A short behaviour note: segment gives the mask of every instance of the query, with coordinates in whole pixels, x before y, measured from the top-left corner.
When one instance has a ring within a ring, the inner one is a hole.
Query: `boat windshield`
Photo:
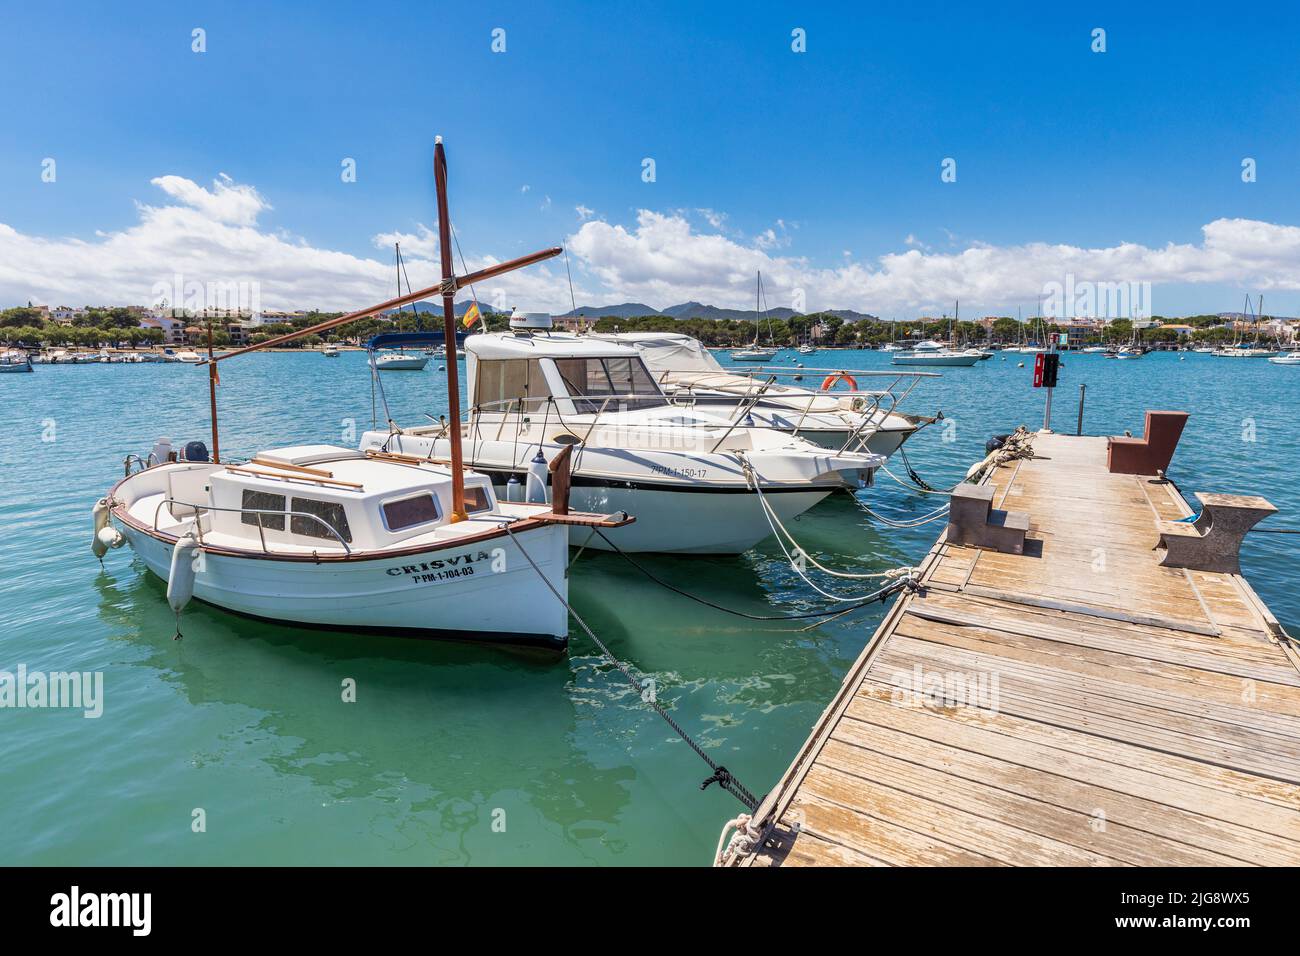
[[[651,408],[665,404],[665,397],[639,357],[605,357],[601,358],[584,358],[556,359],[555,364],[569,396],[575,399],[575,406],[582,412],[595,413],[605,406],[606,410]],[[620,396],[618,400],[610,401],[606,407],[602,400],[577,401],[580,396],[598,398],[602,396]],[[643,398],[625,399],[621,396],[646,396]]]

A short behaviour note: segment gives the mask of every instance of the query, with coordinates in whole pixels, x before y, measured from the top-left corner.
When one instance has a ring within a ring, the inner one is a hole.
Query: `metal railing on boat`
[[[280,517],[303,517],[312,519],[329,531],[348,555],[352,555],[352,550],[346,540],[333,526],[318,515],[303,511],[220,507],[207,504],[199,505],[170,498],[163,498],[157,503],[151,529],[158,533],[158,517],[163,505],[174,505],[194,509],[195,513],[194,526],[198,536],[199,543],[203,545],[203,530],[199,512],[216,511],[256,515],[260,541],[263,553],[270,554],[265,539],[265,530],[262,515],[272,515]]]
[[[570,431],[578,442],[585,444],[597,430],[614,427],[627,431],[661,432],[665,427],[711,430],[726,429],[714,442],[708,453],[716,453],[736,428],[741,427],[767,394],[765,386],[735,395],[736,409],[730,417],[711,422],[653,421],[629,423],[625,420],[612,420],[607,416],[656,407],[707,408],[707,403],[675,395],[635,393],[607,395],[573,395],[528,397],[496,400],[477,404],[469,409],[471,440],[483,441],[482,428],[495,422],[497,427],[493,440],[502,440],[508,423],[513,420],[531,428],[534,415],[545,413],[544,421],[554,414],[556,422]],[[859,416],[856,422],[845,421],[847,437],[838,450],[840,454],[865,451],[869,439],[897,409],[900,398],[889,391],[866,391],[854,389],[834,392],[808,391],[806,395],[780,395],[783,406],[800,416],[789,431],[795,438],[804,430],[810,414],[848,414]],[[812,405],[824,398],[862,399],[861,404],[818,412]],[[567,413],[560,411],[559,402],[568,402],[574,411]],[[582,422],[566,422],[566,414],[582,417]],[[935,373],[906,373],[912,375],[931,376]],[[448,425],[441,424],[443,434]]]

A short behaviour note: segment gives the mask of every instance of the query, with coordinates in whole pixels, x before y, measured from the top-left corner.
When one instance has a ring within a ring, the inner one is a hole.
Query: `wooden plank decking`
[[[728,861],[734,865],[1026,865],[1300,864],[1300,657],[1251,588],[1238,576],[1160,568],[1153,550],[1157,521],[1191,513],[1173,485],[1106,472],[1106,439],[1039,435],[1034,459],[1006,464],[991,474],[996,506],[1031,514],[1026,555],[1013,556],[938,543],[924,562],[924,593],[904,596],[895,604],[756,819],[771,824],[769,837],[757,851]]]

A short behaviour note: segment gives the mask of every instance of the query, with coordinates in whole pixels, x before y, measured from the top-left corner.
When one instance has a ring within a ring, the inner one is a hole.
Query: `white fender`
[[[125,542],[124,536],[114,527],[111,524],[100,530],[96,537],[99,544],[108,549],[116,549],[121,547]]]
[[[548,465],[539,445],[536,455],[527,466],[525,497],[527,502],[538,504],[547,504]]]
[[[110,506],[107,498],[102,498],[97,501],[92,510],[93,521],[92,552],[96,558],[102,559],[108,548],[108,544],[102,540],[100,536],[102,531],[109,527]]]
[[[201,550],[199,543],[193,532],[187,532],[179,538],[174,546],[168,579],[167,594],[168,602],[178,616],[193,596],[195,574],[194,559]]]

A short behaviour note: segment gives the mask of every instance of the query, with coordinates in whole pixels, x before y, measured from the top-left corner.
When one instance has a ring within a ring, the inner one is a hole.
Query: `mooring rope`
[[[624,675],[629,685],[643,702],[649,705],[708,766],[713,773],[699,786],[702,791],[713,783],[718,783],[720,788],[735,796],[752,814],[757,808],[760,801],[723,766],[713,761],[697,742],[688,734],[658,702],[653,695],[647,697],[645,684],[635,678],[627,666],[616,657],[612,653],[550,581],[520,543],[507,523],[502,527],[529,564],[568,613],[600,650],[604,657]]]
[[[784,527],[763,495],[758,475],[742,452],[738,456],[748,484],[755,490],[756,496],[771,531],[792,569],[812,589],[827,599],[843,603],[858,603],[871,600],[869,596],[836,594],[822,588],[808,576],[801,564],[790,552],[782,535],[788,538],[798,554],[819,569],[833,576],[851,578],[884,577],[906,573],[909,580],[914,580],[914,572],[912,568],[895,569],[891,571],[858,575],[844,572],[834,572],[824,568],[809,556]]]
[[[691,593],[659,578],[615,544],[597,528],[596,532],[608,546],[649,580],[662,587],[697,603],[725,613],[751,620],[762,621],[789,621],[836,617],[886,599],[890,596],[914,585],[910,578],[885,572],[885,575],[900,578],[862,599],[859,604],[848,608],[839,607],[825,610],[787,615],[758,615],[726,607]]]
[[[947,505],[925,515],[910,519],[895,519],[874,510],[860,499],[854,496],[855,501],[860,509],[889,528],[902,530],[913,529],[946,517],[949,511],[949,506]]]

